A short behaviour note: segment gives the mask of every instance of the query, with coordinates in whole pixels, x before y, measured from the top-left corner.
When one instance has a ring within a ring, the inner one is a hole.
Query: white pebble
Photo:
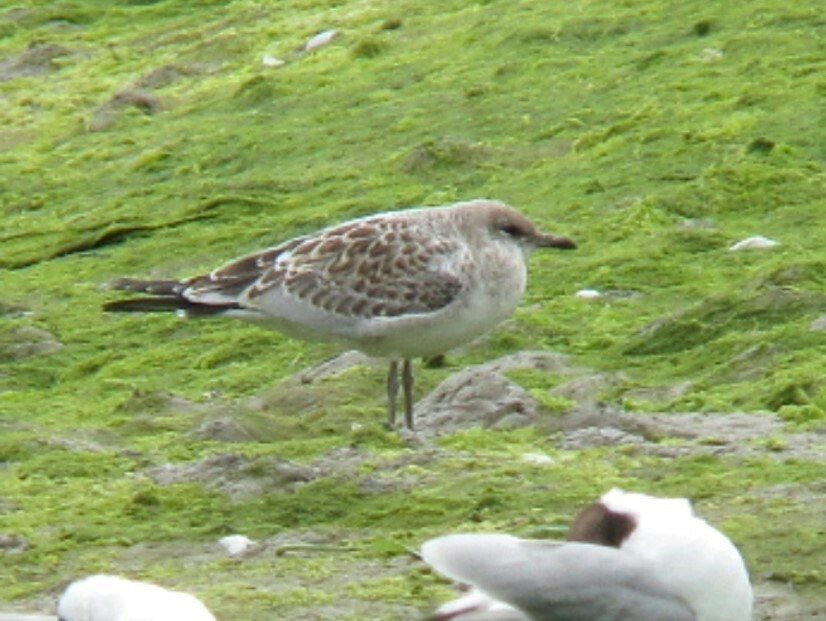
[[[575,292],[575,297],[582,299],[596,299],[602,297],[602,293],[595,289],[582,289]]]
[[[244,553],[256,544],[256,542],[243,535],[237,534],[222,537],[218,542],[230,556],[238,556]]]
[[[542,465],[546,465],[554,463],[553,458],[546,454],[542,453],[526,453],[522,455],[523,462],[524,461],[531,464]]]
[[[278,58],[269,54],[264,54],[262,57],[262,64],[267,67],[271,67],[275,68],[280,67],[286,64],[286,61]]]
[[[722,59],[724,55],[723,51],[717,48],[704,48],[700,53],[699,57],[702,62],[710,63],[718,61]]]
[[[749,249],[767,249],[779,245],[779,242],[778,242],[759,235],[746,238],[737,242],[729,247],[729,250],[734,251]]]
[[[304,46],[304,51],[310,51],[328,44],[337,36],[338,32],[337,30],[332,29],[320,32],[309,39]]]

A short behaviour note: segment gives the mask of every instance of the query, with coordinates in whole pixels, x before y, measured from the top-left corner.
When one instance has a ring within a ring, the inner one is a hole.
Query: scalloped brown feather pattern
[[[301,238],[288,247],[282,246],[245,257],[191,283],[186,295],[196,298],[203,292],[217,293],[235,296],[248,287],[247,296],[251,302],[278,287],[296,298],[328,312],[354,317],[370,318],[379,316],[394,317],[402,315],[432,312],[450,304],[463,288],[461,282],[451,274],[431,270],[431,257],[461,252],[458,244],[436,239],[426,229],[404,228],[402,223],[372,218],[329,229],[313,236]]]

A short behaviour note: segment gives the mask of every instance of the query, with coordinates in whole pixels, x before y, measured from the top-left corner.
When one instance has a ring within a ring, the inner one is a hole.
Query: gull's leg
[[[390,428],[394,428],[397,403],[398,390],[399,386],[398,381],[398,361],[393,359],[390,363],[389,370],[387,377],[387,392],[388,402],[387,406],[388,414],[388,419],[387,423]]]
[[[414,430],[413,409],[413,388],[414,382],[411,359],[405,358],[403,362],[402,377],[402,382],[404,398],[405,412],[405,426],[410,430]]]

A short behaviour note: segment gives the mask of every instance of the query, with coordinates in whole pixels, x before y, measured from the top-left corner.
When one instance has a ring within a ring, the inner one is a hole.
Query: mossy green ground
[[[529,292],[515,319],[490,337],[449,357],[453,369],[523,348],[559,350],[598,370],[626,373],[628,383],[605,397],[641,411],[773,411],[801,429],[822,428],[826,415],[823,369],[826,333],[809,328],[826,310],[826,129],[826,24],[819,3],[770,0],[712,6],[699,1],[468,2],[359,1],[167,2],[26,2],[0,8],[0,477],[0,531],[26,538],[28,549],[2,553],[1,602],[42,605],[70,578],[96,571],[124,572],[196,590],[221,618],[364,618],[363,610],[336,607],[343,599],[423,607],[439,597],[438,581],[413,564],[391,571],[404,549],[445,530],[479,528],[531,533],[549,524],[564,525],[578,508],[611,485],[692,497],[741,544],[756,578],[774,577],[813,591],[824,588],[823,503],[763,491],[798,485],[823,491],[825,461],[783,459],[781,445],[761,459],[699,457],[668,460],[607,449],[562,451],[541,431],[468,431],[440,440],[444,453],[389,469],[386,491],[364,490],[349,476],[332,473],[306,485],[239,500],[195,482],[160,487],[144,475],[148,467],[196,460],[232,449],[253,460],[280,457],[303,463],[352,443],[367,455],[362,474],[416,454],[383,428],[382,371],[365,367],[323,384],[322,412],[252,421],[255,441],[227,444],[192,436],[202,417],[198,408],[169,411],[165,395],[172,393],[195,405],[250,397],[337,351],[333,345],[300,343],[252,326],[220,321],[182,322],[174,317],[104,316],[99,307],[113,295],[102,286],[120,275],[184,276],[321,225],[383,210],[490,195],[517,205],[546,229],[570,235],[581,244],[577,253],[536,255],[531,261]],[[353,547],[351,551],[258,557],[242,563],[223,559],[211,549],[216,538],[236,531],[258,538],[310,529]],[[635,400],[633,390],[688,381],[691,387],[665,400]],[[757,233],[781,242],[769,251],[729,252],[728,245]],[[306,55],[295,51],[311,34],[329,27],[341,32],[331,45]],[[447,375],[451,368],[418,372],[421,394]],[[526,466],[519,456],[540,450],[555,458],[551,466]],[[545,391],[556,378],[525,373],[527,388]],[[573,297],[581,287],[618,293],[592,302]],[[264,53],[292,61],[279,69],[262,65]],[[39,351],[46,332],[64,347]]]

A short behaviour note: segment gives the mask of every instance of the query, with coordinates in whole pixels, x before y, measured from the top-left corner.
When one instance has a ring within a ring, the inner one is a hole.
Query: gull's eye
[[[523,229],[512,222],[503,222],[499,227],[502,232],[511,237],[517,238],[524,237],[525,233]]]

